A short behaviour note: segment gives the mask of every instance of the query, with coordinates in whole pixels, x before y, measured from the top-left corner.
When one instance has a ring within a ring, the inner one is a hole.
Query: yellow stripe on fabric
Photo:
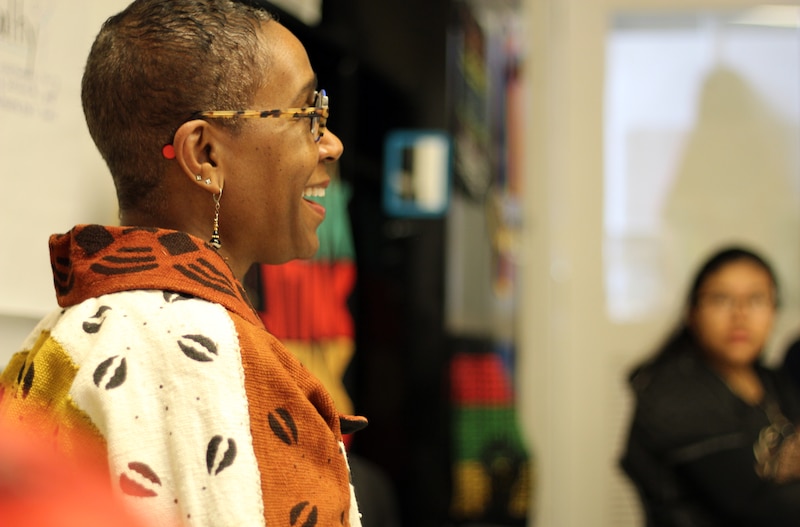
[[[77,374],[78,368],[58,342],[51,337],[49,331],[42,331],[31,350],[20,352],[14,355],[0,377],[0,416],[45,440],[50,439],[55,449],[72,458],[105,466],[105,441],[86,413],[76,406],[69,393],[70,389]]]

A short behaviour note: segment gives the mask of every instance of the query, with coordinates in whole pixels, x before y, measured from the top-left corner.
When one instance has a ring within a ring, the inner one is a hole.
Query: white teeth
[[[302,196],[303,198],[310,197],[324,197],[326,194],[326,189],[322,187],[313,187],[304,189]]]

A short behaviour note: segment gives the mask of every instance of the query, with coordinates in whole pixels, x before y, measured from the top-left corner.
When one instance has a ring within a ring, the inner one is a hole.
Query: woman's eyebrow
[[[299,90],[298,96],[298,100],[307,100],[309,94],[314,92],[317,88],[318,78],[316,74]]]

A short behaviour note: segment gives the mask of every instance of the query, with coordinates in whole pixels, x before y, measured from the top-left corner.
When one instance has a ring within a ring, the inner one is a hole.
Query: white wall
[[[525,69],[530,108],[527,115],[525,224],[520,333],[519,380],[522,418],[536,466],[533,525],[541,527],[631,527],[643,525],[633,490],[617,468],[617,459],[631,407],[624,376],[633,363],[648,355],[678,315],[667,304],[642,316],[620,321],[610,317],[604,278],[605,230],[604,180],[606,163],[605,136],[606,37],[611,14],[630,10],[665,11],[695,8],[698,3],[688,0],[526,0],[525,6],[529,43]],[[741,216],[757,229],[764,226],[762,210],[748,208],[748,196],[741,196]],[[783,233],[786,246],[798,247],[799,227]],[[703,130],[702,147],[714,151],[716,134]],[[699,247],[683,251],[687,267],[695,265]],[[702,8],[730,8],[731,2],[706,0]],[[673,301],[684,293],[677,277],[671,283]],[[793,319],[781,324],[785,331],[799,326]],[[744,6],[757,4],[741,1],[732,3]],[[797,69],[796,62],[785,67]],[[701,150],[700,159],[709,158]]]
[[[86,130],[80,104],[80,80],[90,45],[102,22],[127,4],[125,0],[99,0],[77,3],[67,0],[0,0],[0,153],[0,176],[4,182],[0,210],[0,224],[4,225],[3,251],[0,262],[0,365],[5,363],[33,322],[55,306],[47,243],[50,234],[67,230],[77,223],[115,222],[116,206],[111,179]]]

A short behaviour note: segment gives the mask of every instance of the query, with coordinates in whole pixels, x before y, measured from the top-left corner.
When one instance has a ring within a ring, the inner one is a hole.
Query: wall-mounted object
[[[401,217],[438,217],[445,214],[449,206],[452,168],[452,142],[448,133],[434,130],[399,130],[388,133],[384,146],[384,169],[383,202],[384,211],[390,216]]]

